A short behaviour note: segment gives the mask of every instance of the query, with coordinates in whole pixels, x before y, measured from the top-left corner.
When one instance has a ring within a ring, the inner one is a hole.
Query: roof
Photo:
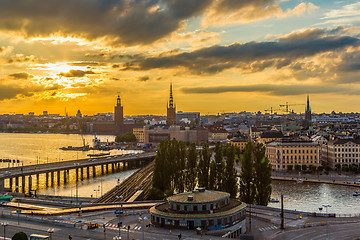
[[[196,203],[200,203],[211,202],[230,197],[230,194],[225,192],[216,191],[204,190],[205,191],[193,190],[195,191],[178,194],[168,197],[168,201],[181,202]],[[188,201],[188,196],[192,196],[193,200],[192,201]]]
[[[360,139],[337,139],[331,143],[335,144],[333,145],[345,144],[351,142],[349,143],[360,144]]]
[[[250,140],[239,138],[240,137],[236,137],[231,139],[230,138],[230,142],[247,142]]]
[[[317,146],[320,144],[315,142],[309,141],[274,141],[265,145],[270,146],[279,146],[277,145],[286,146],[300,146],[298,145],[307,146]]]
[[[282,138],[283,136],[283,134],[281,132],[277,131],[265,131],[261,133],[260,137],[263,138]]]

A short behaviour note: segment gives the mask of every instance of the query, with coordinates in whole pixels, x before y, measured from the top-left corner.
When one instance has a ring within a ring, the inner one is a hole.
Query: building
[[[160,143],[160,141],[165,140],[170,140],[175,138],[180,141],[184,141],[190,143],[195,143],[198,145],[208,141],[208,129],[204,128],[186,127],[182,127],[174,125],[170,126],[166,125],[160,126],[153,126],[149,127],[149,126],[144,127],[144,144],[152,144],[156,145]]]
[[[257,141],[259,143],[261,143],[265,145],[270,142],[282,139],[283,137],[283,136],[282,132],[278,131],[264,131],[258,136]]]
[[[235,238],[246,231],[246,204],[237,200],[230,198],[230,194],[218,191],[210,191],[203,188],[199,188],[193,191],[179,194],[168,197],[167,202],[155,206],[150,209],[151,220],[151,224],[163,227],[179,228],[192,230],[195,229],[200,228],[205,231],[218,231],[220,235],[231,231],[231,237]]]
[[[76,114],[77,119],[78,118],[82,118],[82,114],[80,110],[78,110]]]
[[[176,113],[176,123],[179,124],[184,121],[188,121],[195,124],[195,125],[199,125],[200,123],[200,113],[198,112],[182,112],[180,111]]]
[[[133,133],[135,136],[137,140],[137,142],[142,143],[144,142],[144,129],[142,128],[133,128]]]
[[[167,106],[167,119],[166,124],[169,125],[175,125],[176,123],[176,107],[174,106],[172,90],[172,84],[170,84],[170,95],[169,102]]]
[[[342,165],[346,164],[350,165],[354,164],[358,165],[360,156],[360,139],[338,139],[331,141],[329,141],[327,145],[322,145],[322,160],[325,164],[329,164],[333,168],[338,164]]]
[[[315,142],[310,141],[296,140],[278,140],[266,144],[266,154],[269,160],[273,170],[287,170],[288,165],[292,165],[293,167],[296,165],[303,165],[310,166],[308,165],[319,166],[320,164],[320,153],[321,151],[320,144]]]
[[[249,141],[246,139],[241,138],[237,137],[236,137],[234,138],[233,138],[227,141],[228,143],[237,147],[240,148],[241,151],[245,149],[246,145]]]
[[[224,129],[213,129],[209,131],[209,141],[217,142],[218,141],[226,141],[228,136],[228,132]]]

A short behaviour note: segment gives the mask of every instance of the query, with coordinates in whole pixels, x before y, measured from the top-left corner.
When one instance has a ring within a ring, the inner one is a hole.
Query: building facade
[[[233,145],[239,148],[241,151],[245,149],[246,145],[249,141],[247,139],[243,139],[238,137],[234,137],[236,138],[233,138],[227,141],[229,143],[232,145]]]
[[[337,139],[332,141],[329,141],[327,145],[322,145],[322,161],[327,164],[333,168],[338,164],[343,165],[345,164],[350,165],[354,164],[358,165],[360,161],[360,139]]]
[[[271,165],[273,170],[287,170],[288,165],[292,165],[293,167],[296,165],[303,165],[310,166],[308,165],[319,166],[320,164],[320,154],[321,150],[320,148],[320,144],[311,141],[291,140],[285,140],[283,141],[274,141],[270,143],[266,144],[266,153]]]
[[[137,142],[142,143],[144,142],[144,129],[142,128],[133,128],[133,133],[135,136],[137,140]]]
[[[167,202],[155,206],[150,209],[151,219],[152,224],[163,227],[180,228],[192,230],[199,228],[206,231],[218,231],[232,227],[233,237],[237,237],[238,236],[246,231],[246,204],[237,200],[230,198],[230,194],[223,192],[206,190],[200,187],[199,189],[189,192],[179,194],[169,197]],[[229,232],[227,230],[223,232]]]

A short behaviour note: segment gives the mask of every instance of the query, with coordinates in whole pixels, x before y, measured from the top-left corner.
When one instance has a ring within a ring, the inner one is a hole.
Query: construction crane
[[[286,108],[285,112],[288,113],[290,112],[289,108],[290,106],[301,105],[306,105],[304,104],[288,104],[288,102],[285,103],[287,104],[282,105],[278,105],[281,107],[285,107]]]
[[[270,107],[270,109],[263,110],[267,113],[268,112],[270,112],[271,116],[273,113],[273,111],[277,111],[282,109],[273,109],[273,107]]]

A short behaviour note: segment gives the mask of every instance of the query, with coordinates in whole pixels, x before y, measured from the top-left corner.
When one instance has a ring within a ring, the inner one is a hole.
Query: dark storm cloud
[[[66,73],[62,72],[59,74],[60,76],[69,77],[83,77],[88,74],[96,74],[93,71],[89,70],[90,71],[74,70],[70,70],[70,71]]]
[[[25,89],[17,87],[13,86],[5,85],[0,85],[0,101],[4,100],[9,99],[15,98],[18,94],[23,94]]]
[[[319,38],[304,38],[300,41],[297,39],[282,39],[272,42],[250,42],[243,44],[237,43],[227,46],[222,46],[216,45],[211,47],[199,49],[191,52],[187,52],[168,56],[151,57],[128,62],[123,67],[124,70],[147,70],[159,68],[172,68],[183,67],[196,74],[214,74],[232,68],[251,69],[251,64],[258,64],[254,68],[256,72],[272,66],[279,68],[288,65],[295,60],[313,56],[319,53],[338,50],[348,46],[359,46],[360,40],[356,38],[348,36],[334,37],[336,36],[328,36]]]
[[[145,82],[149,80],[150,79],[149,76],[144,76],[140,77],[136,80],[143,82]]]
[[[299,95],[303,94],[311,89],[311,93],[342,93],[347,94],[360,95],[360,90],[351,88],[350,90],[347,86],[336,85],[338,86],[311,85],[284,85],[262,84],[258,84],[254,85],[246,85],[226,86],[204,87],[181,88],[181,92],[189,94],[217,94],[231,92],[266,92],[271,95],[280,96]]]
[[[162,38],[181,28],[187,19],[202,15],[206,15],[209,10],[212,15],[225,14],[233,12],[238,12],[245,8],[252,7],[252,12],[245,17],[248,19],[259,19],[264,17],[261,12],[255,11],[258,9],[266,9],[270,6],[279,8],[273,0],[152,0],[53,0],[49,1],[39,0],[29,0],[25,1],[17,0],[4,0],[0,2],[0,31],[13,32],[29,37],[49,36],[55,33],[59,33],[70,36],[82,37],[91,40],[103,38],[109,43],[118,44],[134,45],[139,44],[149,44]]]
[[[28,79],[33,78],[33,75],[29,74],[25,72],[21,72],[23,73],[14,73],[9,75],[9,77],[11,77],[15,79]]]

